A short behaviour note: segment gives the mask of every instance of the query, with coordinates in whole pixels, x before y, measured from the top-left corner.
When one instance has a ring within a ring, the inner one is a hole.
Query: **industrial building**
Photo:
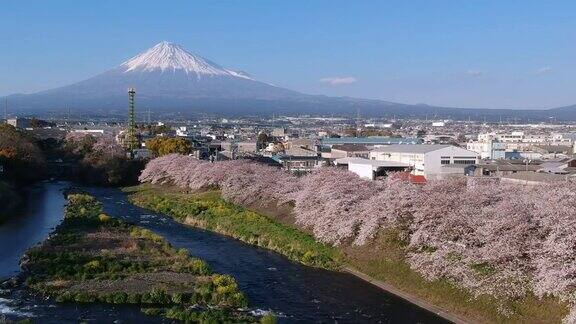
[[[391,172],[398,172],[408,170],[411,166],[403,162],[387,161],[378,161],[355,157],[346,157],[337,159],[334,162],[335,165],[341,167],[346,167],[349,171],[354,173],[364,179],[374,180],[375,178],[386,175]]]
[[[369,156],[371,160],[400,162],[409,165],[414,175],[422,175],[429,179],[437,179],[466,172],[466,166],[471,166],[477,164],[479,160],[479,154],[475,152],[451,145],[421,145],[389,145],[376,148],[370,152]],[[461,165],[463,168],[454,168],[453,165]]]

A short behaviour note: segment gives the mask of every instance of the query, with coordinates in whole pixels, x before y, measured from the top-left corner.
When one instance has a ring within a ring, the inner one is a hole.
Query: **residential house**
[[[507,175],[514,174],[520,172],[530,172],[534,173],[541,169],[541,167],[539,163],[530,162],[529,160],[521,161],[523,160],[499,160],[486,163],[480,163],[476,165],[475,176],[479,176],[500,177]]]
[[[321,166],[321,159],[317,152],[315,151],[300,147],[293,147],[289,149],[286,149],[283,153],[271,156],[273,159],[282,165],[285,170],[292,172],[310,172],[315,168]]]
[[[295,138],[297,139],[292,139],[284,142],[283,144],[285,149],[300,148],[307,149],[305,150],[317,151],[318,147],[317,141],[312,139],[302,138]]]

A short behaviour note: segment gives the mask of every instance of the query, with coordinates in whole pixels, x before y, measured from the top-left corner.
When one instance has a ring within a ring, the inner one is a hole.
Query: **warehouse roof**
[[[406,163],[393,161],[383,161],[371,160],[362,158],[350,157],[342,158],[334,160],[335,164],[343,165],[356,164],[371,165],[374,167],[409,167],[410,165]]]
[[[376,148],[374,151],[381,152],[407,153],[426,153],[450,147],[457,147],[450,145],[428,145],[424,144],[412,145],[401,144],[399,145],[389,145]]]
[[[422,143],[422,139],[416,138],[404,138],[386,137],[377,136],[373,137],[352,137],[330,138],[321,138],[321,145],[329,146],[339,144],[351,144],[374,145],[380,145],[403,144],[415,144]]]
[[[334,150],[339,150],[349,152],[353,152],[366,151],[370,150],[365,145],[355,144],[336,144],[338,145],[333,145],[332,148]]]

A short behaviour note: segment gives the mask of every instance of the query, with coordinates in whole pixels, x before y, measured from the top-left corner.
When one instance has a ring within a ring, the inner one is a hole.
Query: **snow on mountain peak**
[[[213,62],[198,55],[193,54],[189,52],[180,45],[169,42],[163,41],[121,64],[124,72],[137,71],[174,71],[181,70],[187,73],[195,73],[199,79],[201,75],[220,76],[228,76],[248,79],[252,79],[244,73],[226,69]]]

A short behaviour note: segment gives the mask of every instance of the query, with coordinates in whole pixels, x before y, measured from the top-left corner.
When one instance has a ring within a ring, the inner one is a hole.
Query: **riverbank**
[[[22,201],[21,194],[14,189],[14,188],[4,181],[0,181],[0,206],[3,206],[0,210],[0,224],[4,222],[16,212]]]
[[[417,304],[452,321],[456,318],[469,322],[559,323],[567,311],[567,307],[554,298],[538,299],[530,296],[521,299],[507,300],[485,296],[475,297],[468,292],[442,280],[428,281],[411,269],[405,261],[405,243],[392,233],[380,233],[372,243],[359,247],[344,245],[337,248],[331,248],[338,257],[338,265],[353,269],[360,277],[371,282],[375,280],[395,289],[387,289],[392,292],[400,292],[399,296],[411,301],[422,301]],[[231,233],[237,227],[232,225],[219,226],[220,218],[210,218],[211,212],[197,211],[189,207],[202,205],[203,194],[187,194],[171,187],[162,187],[147,185],[127,189],[133,202],[143,207],[172,215],[176,220],[232,236],[249,243],[257,245],[257,241],[250,241],[247,236]],[[237,217],[226,221],[237,222],[240,228],[250,228],[252,237],[267,235],[267,228],[253,227],[251,218],[243,217],[241,223]],[[287,218],[277,221],[275,217],[276,211],[260,211],[266,214],[254,213],[267,219],[278,226],[287,226],[300,233],[296,227],[283,224]],[[204,221],[210,219],[211,225],[207,226]],[[216,193],[211,192],[211,199],[215,199]],[[280,248],[274,251],[284,254]],[[319,264],[314,266],[323,267]],[[507,313],[502,312],[503,308]]]
[[[236,238],[244,242],[272,250],[285,256],[294,261],[307,265],[332,270],[339,269],[342,264],[342,257],[339,251],[327,245],[316,242],[312,236],[299,230],[294,227],[280,223],[266,216],[237,205],[227,202],[221,198],[218,191],[214,190],[191,194],[183,193],[176,189],[163,187],[161,193],[155,185],[141,185],[124,189],[132,202],[141,207],[171,215],[176,220],[185,224],[209,230]]]
[[[27,287],[43,296],[64,303],[104,303],[139,306],[148,315],[184,321],[195,321],[199,320],[257,322],[258,318],[238,309],[246,307],[247,301],[232,277],[212,273],[208,265],[202,260],[190,257],[187,250],[175,250],[160,236],[148,230],[122,222],[102,213],[102,205],[91,196],[80,194],[71,194],[68,198],[64,221],[49,238],[39,246],[29,250],[22,259],[23,278]]]

